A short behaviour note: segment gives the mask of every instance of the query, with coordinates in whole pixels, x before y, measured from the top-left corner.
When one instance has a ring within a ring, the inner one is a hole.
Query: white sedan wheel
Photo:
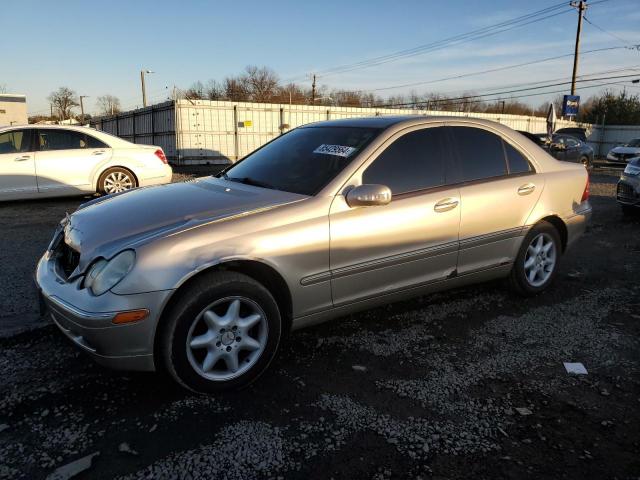
[[[135,179],[131,173],[123,169],[116,169],[107,171],[102,178],[100,185],[102,192],[106,194],[110,194],[119,193],[136,187],[136,183]]]

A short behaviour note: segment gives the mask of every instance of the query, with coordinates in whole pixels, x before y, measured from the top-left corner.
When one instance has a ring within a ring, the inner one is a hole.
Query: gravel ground
[[[0,340],[0,478],[66,478],[79,471],[78,478],[218,478],[235,479],[284,478],[609,478],[628,479],[640,477],[640,288],[636,283],[640,265],[640,219],[623,217],[614,201],[616,176],[597,174],[592,177],[593,222],[588,232],[564,259],[556,285],[544,295],[525,300],[509,293],[500,282],[426,296],[372,310],[294,333],[270,371],[248,390],[212,397],[188,395],[159,375],[113,372],[97,366],[67,343],[51,325]],[[0,297],[8,316],[0,318],[4,329],[36,313],[29,291],[30,273],[58,218],[83,200],[73,199],[0,206],[3,231],[0,241]],[[567,375],[562,362],[582,362],[588,375]]]

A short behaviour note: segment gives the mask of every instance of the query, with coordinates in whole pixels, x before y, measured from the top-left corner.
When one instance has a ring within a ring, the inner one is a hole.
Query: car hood
[[[94,200],[83,205],[74,213],[63,220],[65,242],[81,254],[77,272],[81,272],[97,257],[109,258],[125,248],[134,248],[157,238],[205,223],[240,215],[244,216],[308,198],[298,194],[251,186],[210,177],[186,182],[136,189]]]
[[[611,153],[632,154],[640,154],[640,147],[635,147],[619,146],[614,148],[609,152]]]

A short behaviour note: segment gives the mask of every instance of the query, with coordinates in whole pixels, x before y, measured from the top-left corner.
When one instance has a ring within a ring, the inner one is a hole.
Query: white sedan
[[[90,128],[66,126],[30,125],[26,126],[0,128],[0,200],[9,200],[98,193],[105,194],[116,193],[136,187],[169,183],[172,177],[172,171],[162,149],[156,146],[134,144],[114,136]]]

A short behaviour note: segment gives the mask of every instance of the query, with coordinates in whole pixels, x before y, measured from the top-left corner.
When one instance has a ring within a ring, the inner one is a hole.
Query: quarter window
[[[30,136],[28,131],[24,130],[11,130],[11,131],[0,133],[0,154],[22,153],[30,151]]]
[[[509,168],[509,174],[518,174],[530,172],[533,170],[532,166],[522,153],[521,153],[514,147],[508,143],[504,141],[505,152],[506,152]]]
[[[41,151],[65,150],[80,149],[88,148],[87,140],[84,133],[70,130],[42,129],[44,130],[39,130],[39,143]]]
[[[465,182],[507,175],[507,167],[501,137],[482,129],[471,127],[452,127],[453,141],[453,149],[457,154],[459,168],[458,175],[458,181]]]
[[[86,135],[87,147],[88,148],[110,148],[105,143],[90,135]]]
[[[445,127],[434,127],[408,133],[395,141],[367,168],[362,177],[362,182],[366,184],[380,184],[388,186],[394,195],[444,185],[446,180],[446,138]]]

